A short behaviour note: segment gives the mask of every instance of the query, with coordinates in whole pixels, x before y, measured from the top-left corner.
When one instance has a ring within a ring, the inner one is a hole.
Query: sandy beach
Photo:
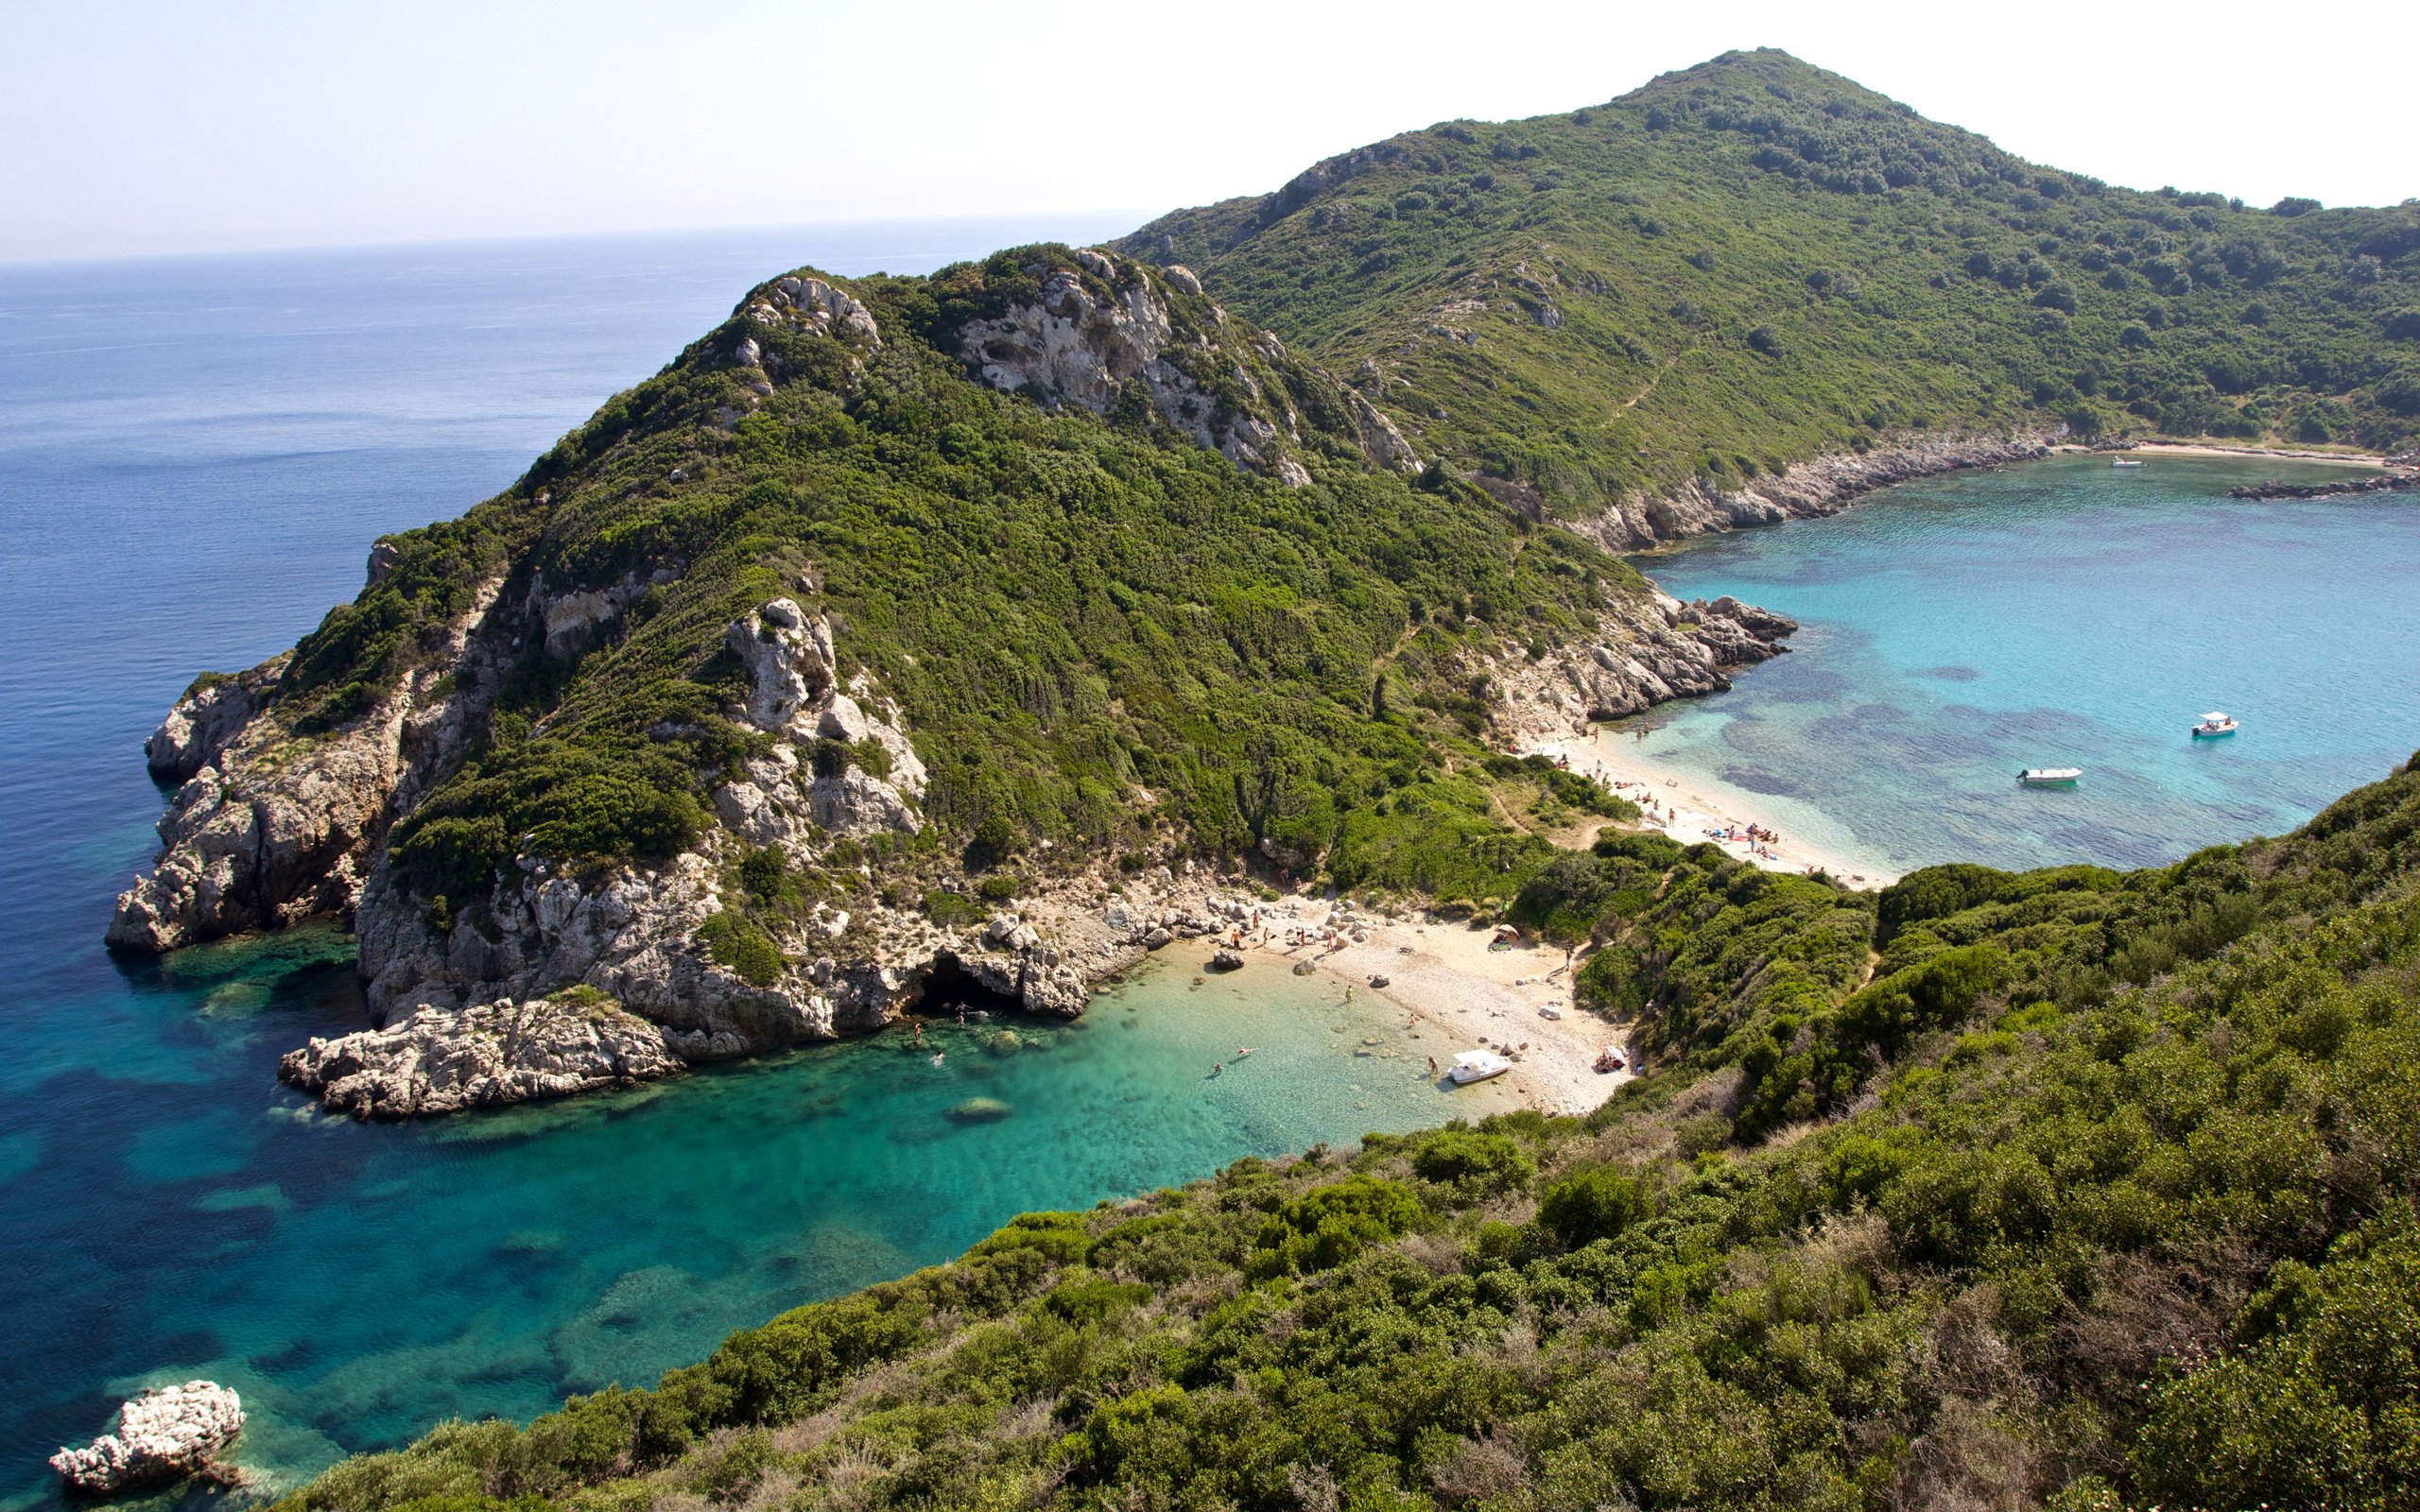
[[[2160,455],[2246,459],[2261,458],[2328,463],[2381,469],[2392,465],[2386,456],[2370,453],[2225,446],[2193,442],[2145,442],[2108,455]],[[2096,449],[2079,445],[2067,445],[2053,450],[2080,454],[2093,454]]]
[[[1347,985],[1357,997],[1372,995],[1400,1009],[1442,1072],[1459,1052],[1486,1048],[1508,1054],[1514,1069],[1493,1084],[1521,1103],[1551,1114],[1589,1112],[1632,1074],[1629,1071],[1599,1073],[1594,1064],[1607,1045],[1621,1045],[1628,1059],[1627,1031],[1575,1005],[1570,978],[1584,956],[1567,966],[1562,949],[1517,941],[1496,949],[1494,929],[1416,916],[1393,919],[1355,908],[1332,924],[1339,903],[1303,895],[1261,905],[1261,929],[1243,933],[1246,952],[1312,965]],[[1308,931],[1306,942],[1288,943],[1291,930]],[[1232,934],[1217,938],[1232,946]]]
[[[1803,873],[1819,870],[1853,886],[1875,889],[1897,880],[1897,874],[1844,856],[1786,831],[1776,839],[1769,832],[1770,816],[1755,815],[1735,798],[1708,796],[1705,785],[1641,755],[1633,742],[1597,730],[1590,735],[1546,742],[1533,747],[1536,752],[1567,761],[1571,769],[1598,777],[1619,795],[1647,807],[1646,824],[1685,844],[1719,843],[1728,854],[1771,870]],[[1759,837],[1746,835],[1753,825]]]

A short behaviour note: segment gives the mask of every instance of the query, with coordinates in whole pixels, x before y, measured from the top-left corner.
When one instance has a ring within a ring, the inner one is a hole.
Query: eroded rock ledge
[[[1728,490],[1702,477],[1670,493],[1620,500],[1596,518],[1568,522],[1569,527],[1614,552],[1634,552],[1703,534],[1836,514],[1864,493],[1916,479],[1971,468],[2005,465],[2049,455],[2055,436],[2029,433],[2008,436],[1948,435],[1921,437],[1867,452],[1826,455],[1791,467],[1784,472]]]

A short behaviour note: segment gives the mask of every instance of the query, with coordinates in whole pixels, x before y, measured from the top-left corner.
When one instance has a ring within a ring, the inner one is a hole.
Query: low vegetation
[[[285,1512],[735,1507],[1885,1507],[1930,1505],[2408,1507],[2420,1496],[2420,759],[2287,838],[2220,849],[2148,872],[1928,868],[1872,900],[1654,842],[1621,840],[1542,873],[1522,902],[1605,939],[1583,981],[1642,1013],[1660,1068],[1582,1121],[1514,1114],[1278,1163],[1241,1160],[1212,1180],[1093,1212],[1024,1215],[955,1263],[779,1317],[650,1387],[580,1398],[529,1425],[448,1424],[405,1451],[349,1461],[288,1501]]]
[[[1121,242],[1128,251],[1191,265],[1221,301],[1341,373],[1403,419],[1416,444],[1569,517],[1703,478],[1733,488],[1819,455],[1861,451],[1913,434],[1976,427],[2405,448],[2420,431],[2420,206],[2331,211],[2299,198],[2261,209],[2209,191],[2133,191],[2021,159],[1777,50],[1728,54],[1599,107],[1512,123],[1443,122],[1326,162],[1278,193],[1168,215]]]

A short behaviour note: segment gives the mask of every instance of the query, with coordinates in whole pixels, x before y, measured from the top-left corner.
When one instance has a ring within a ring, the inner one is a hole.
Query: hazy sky
[[[692,0],[680,4],[305,0],[0,0],[0,260],[1069,210],[1160,210],[1272,188],[1319,157],[1443,118],[1512,118],[1596,103],[1729,48],[1779,45],[2032,159],[2140,187],[2215,189],[2264,204],[2290,192],[2339,203],[2393,203],[2420,194],[2420,113],[2401,75],[2420,43],[2420,5],[2407,0],[2236,10],[2223,4],[1695,4],[1205,0],[1132,4]]]

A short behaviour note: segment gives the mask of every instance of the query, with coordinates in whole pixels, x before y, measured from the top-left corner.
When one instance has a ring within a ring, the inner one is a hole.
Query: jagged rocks
[[[1072,405],[1106,415],[1127,384],[1139,381],[1162,419],[1194,442],[1240,465],[1300,488],[1310,476],[1285,448],[1301,442],[1305,421],[1285,395],[1288,386],[1320,385],[1350,403],[1355,399],[1330,377],[1292,358],[1270,332],[1246,333],[1214,306],[1181,316],[1171,299],[1200,300],[1201,282],[1182,266],[1156,273],[1090,249],[1074,253],[1075,267],[1028,267],[1041,282],[1039,299],[964,324],[958,333],[959,352],[994,388],[1031,393],[1047,406]],[[1407,440],[1385,417],[1361,403],[1352,410],[1355,442],[1373,465],[1406,472],[1421,466]]]
[[[684,1062],[668,1048],[665,1030],[608,1002],[552,999],[521,1004],[505,1001],[458,1009],[426,1006],[390,1027],[312,1040],[281,1060],[280,1079],[320,1098],[328,1108],[366,1120],[392,1121],[559,1096],[675,1074]]]
[[[1534,740],[1568,734],[1594,720],[1618,719],[1675,697],[1700,696],[1730,688],[1726,668],[1755,663],[1785,652],[1784,639],[1797,629],[1796,622],[1729,597],[1685,604],[1659,593],[1651,605],[1608,618],[1595,641],[1564,644],[1536,661],[1514,657],[1495,671],[1504,697],[1498,717],[1517,738]]]
[[[1220,949],[1215,953],[1207,964],[1207,969],[1214,972],[1226,972],[1239,970],[1245,965],[1245,959],[1239,952],[1230,949]]]
[[[182,697],[145,744],[146,760],[155,781],[183,782],[218,758],[220,753],[260,712],[262,694],[287,660],[283,656],[260,667],[234,677],[209,676],[199,679]]]
[[[1571,527],[1615,552],[1632,552],[1705,533],[1765,525],[1837,513],[1863,493],[1913,479],[1973,467],[2002,465],[2049,455],[2049,436],[1973,437],[1953,435],[1918,438],[1892,447],[1823,455],[1731,490],[1702,477],[1669,493],[1618,501],[1600,515],[1571,522]]]
[[[177,1385],[149,1388],[123,1404],[116,1432],[100,1436],[82,1449],[62,1448],[48,1462],[72,1488],[99,1496],[185,1478],[210,1468],[216,1455],[235,1438],[246,1421],[237,1392],[197,1379]]]

